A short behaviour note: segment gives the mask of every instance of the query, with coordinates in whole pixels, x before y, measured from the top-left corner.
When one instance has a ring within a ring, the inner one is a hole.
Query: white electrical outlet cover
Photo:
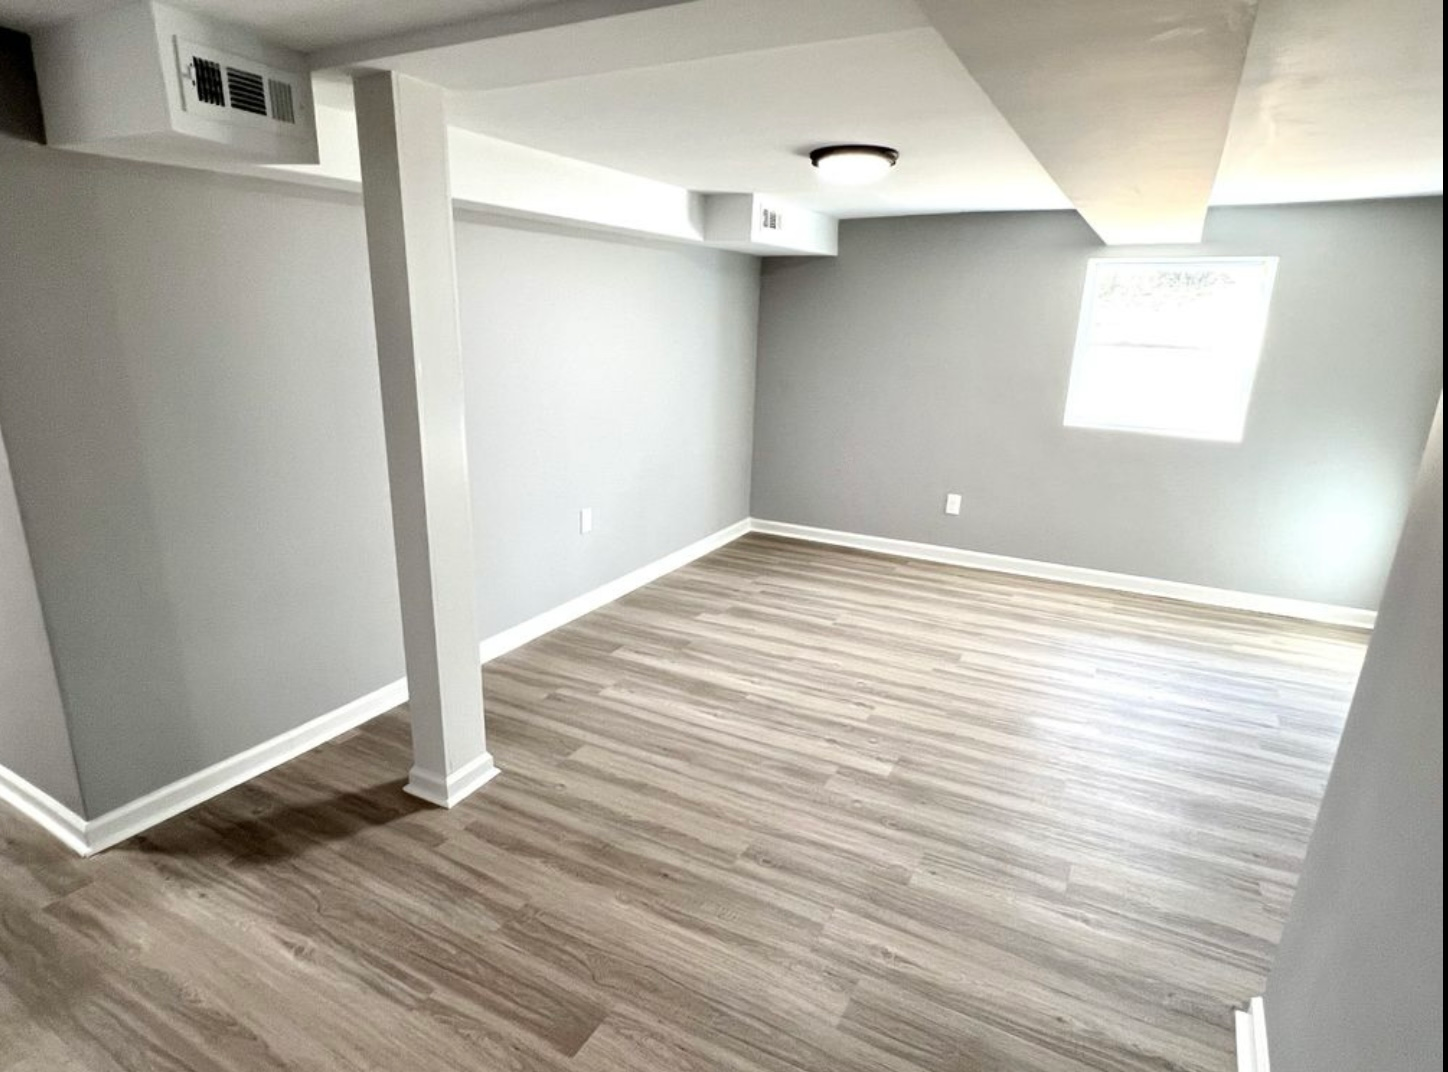
[[[952,493],[947,495],[945,506],[945,513],[949,515],[959,515],[961,511],[962,499],[959,494]]]

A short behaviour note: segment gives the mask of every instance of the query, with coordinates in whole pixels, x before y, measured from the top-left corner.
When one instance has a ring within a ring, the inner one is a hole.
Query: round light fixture
[[[835,185],[863,185],[875,182],[886,176],[900,158],[897,150],[882,146],[854,144],[824,146],[814,150],[809,155],[813,166],[817,169],[822,180]]]

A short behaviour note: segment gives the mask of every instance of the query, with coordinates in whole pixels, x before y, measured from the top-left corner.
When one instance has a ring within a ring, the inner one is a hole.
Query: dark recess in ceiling
[[[43,123],[30,39],[26,34],[0,27],[0,138],[44,143]]]

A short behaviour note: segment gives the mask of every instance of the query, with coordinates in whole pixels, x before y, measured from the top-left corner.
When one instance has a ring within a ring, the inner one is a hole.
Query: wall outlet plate
[[[591,533],[593,526],[593,513],[592,508],[580,508],[579,515],[579,530],[580,534],[586,534]]]
[[[961,514],[962,500],[961,494],[951,493],[946,496],[945,507],[945,514],[955,516]]]

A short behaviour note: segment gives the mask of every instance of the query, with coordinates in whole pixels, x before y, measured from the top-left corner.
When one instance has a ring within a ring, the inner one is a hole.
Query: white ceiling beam
[[[932,23],[1080,213],[1107,244],[1198,243],[1227,136],[1255,18],[1257,0],[919,0]]]

